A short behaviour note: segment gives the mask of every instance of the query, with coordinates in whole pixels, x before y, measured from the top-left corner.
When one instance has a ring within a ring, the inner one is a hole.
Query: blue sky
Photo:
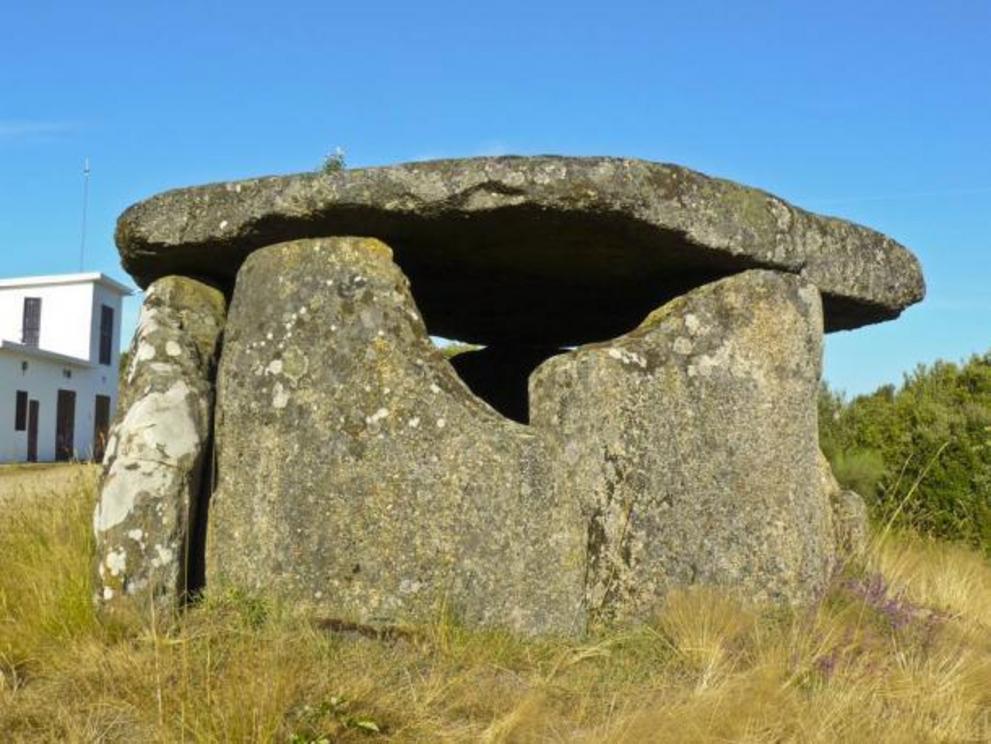
[[[881,230],[913,249],[922,260],[929,287],[928,299],[893,322],[827,338],[826,378],[853,394],[899,379],[918,362],[961,358],[991,348],[991,6],[989,2],[623,2],[350,2],[35,2],[4,4],[0,17],[0,276],[66,272],[78,269],[83,158],[92,159],[87,268],[124,278],[111,240],[116,217],[127,205],[164,189],[204,182],[315,168],[336,145],[345,149],[350,167],[445,156],[546,153],[623,155],[672,162],[767,189],[805,208],[845,217]]]

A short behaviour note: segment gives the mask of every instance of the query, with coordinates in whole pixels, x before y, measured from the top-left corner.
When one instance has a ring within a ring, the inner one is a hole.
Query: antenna
[[[85,255],[86,231],[87,223],[88,196],[90,173],[90,162],[88,156],[84,161],[83,177],[84,175],[83,192],[82,218],[80,248],[79,267],[80,272],[84,271]]]

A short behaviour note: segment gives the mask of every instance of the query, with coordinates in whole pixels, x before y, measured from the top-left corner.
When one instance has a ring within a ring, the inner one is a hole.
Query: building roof
[[[87,273],[80,273],[40,276],[0,279],[0,289],[89,283],[99,284],[123,296],[129,296],[133,294],[132,289],[100,272],[91,272]]]
[[[21,356],[26,356],[67,366],[90,369],[97,366],[87,360],[50,351],[6,340],[0,339],[0,352],[8,351]]]

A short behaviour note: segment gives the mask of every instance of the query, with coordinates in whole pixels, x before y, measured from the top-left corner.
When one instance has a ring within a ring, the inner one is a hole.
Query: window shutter
[[[41,298],[29,298],[24,298],[22,332],[22,343],[27,346],[38,347],[40,340],[41,310],[42,301]]]
[[[25,431],[27,427],[28,393],[24,391],[16,391],[15,421],[15,431]]]
[[[100,342],[99,359],[99,363],[103,365],[109,365],[112,363],[114,316],[114,309],[104,305],[101,310]]]

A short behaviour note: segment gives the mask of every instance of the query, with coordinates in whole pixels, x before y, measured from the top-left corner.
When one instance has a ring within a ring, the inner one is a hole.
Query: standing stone
[[[100,498],[94,517],[97,553],[97,599],[108,611],[126,607],[171,615],[186,593],[188,573],[199,569],[186,560],[192,519],[205,486],[212,421],[214,365],[225,316],[225,300],[222,292],[188,277],[168,276],[153,283],[147,291],[131,350],[131,361],[123,387],[118,417],[108,442]]]
[[[586,346],[546,361],[531,377],[532,424],[561,432],[563,448],[558,478],[582,499],[588,526],[588,608],[597,619],[645,618],[670,587],[699,584],[733,587],[755,601],[806,602],[825,586],[834,550],[829,504],[819,486],[816,406],[821,360],[822,314],[819,294],[812,284],[791,275],[756,269],[701,287],[655,311],[635,331],[606,343]]]
[[[251,590],[268,590],[327,617],[366,624],[397,624],[435,619],[445,607],[470,625],[501,626],[525,633],[580,633],[584,628],[583,588],[585,535],[577,502],[555,482],[550,438],[500,416],[469,391],[430,340],[403,276],[386,245],[374,239],[344,237],[290,242],[263,248],[250,256],[238,275],[218,377],[217,489],[212,497],[207,545],[207,583],[212,588],[234,585]]]
[[[864,556],[868,548],[870,538],[869,521],[866,505],[862,497],[852,490],[843,489],[838,482],[833,473],[828,459],[820,451],[819,460],[820,486],[831,506],[835,541],[838,557],[842,559],[854,559]]]

